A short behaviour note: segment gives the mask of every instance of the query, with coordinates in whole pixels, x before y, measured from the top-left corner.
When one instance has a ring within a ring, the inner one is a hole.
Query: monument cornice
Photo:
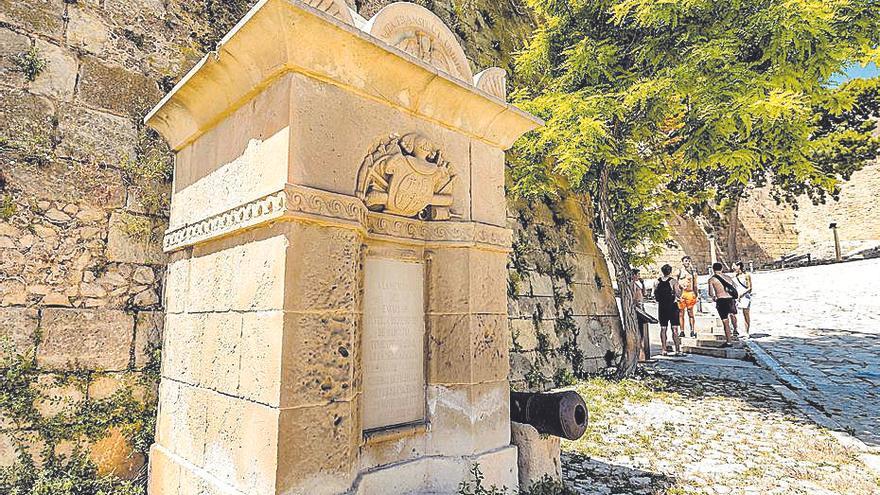
[[[467,245],[479,245],[489,249],[508,251],[512,241],[512,233],[508,228],[469,221],[440,221],[422,220],[369,211],[361,200],[355,197],[288,183],[283,189],[195,222],[166,231],[163,242],[164,252],[171,252],[280,220],[305,220],[344,226],[358,230],[368,239],[410,243],[428,246],[456,244]]]
[[[261,0],[236,27],[177,84],[145,118],[145,123],[162,134],[174,150],[178,151],[206,132],[275,81],[289,73],[297,73],[337,86],[362,97],[381,102],[399,110],[506,150],[520,135],[542,124],[540,120],[504,101],[503,75],[488,70],[467,81],[471,68],[461,66],[461,58],[448,39],[441,40],[448,56],[449,73],[405,51],[407,44],[395,46],[381,39],[382,33],[364,32],[379,21],[387,21],[381,26],[394,26],[393,21],[381,19],[382,11],[360,28],[347,21],[347,17],[325,12],[298,0]],[[413,5],[411,14],[423,23],[426,15]]]

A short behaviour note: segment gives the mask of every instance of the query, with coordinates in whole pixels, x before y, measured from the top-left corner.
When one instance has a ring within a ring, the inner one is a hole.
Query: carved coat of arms
[[[443,159],[442,153],[423,136],[413,133],[399,137],[394,135],[386,142],[379,145],[376,150],[366,157],[359,173],[358,186],[358,194],[364,201],[368,209],[408,217],[417,217],[422,219],[441,220],[449,219],[452,214],[450,208],[453,202],[452,190],[455,174],[449,162]]]

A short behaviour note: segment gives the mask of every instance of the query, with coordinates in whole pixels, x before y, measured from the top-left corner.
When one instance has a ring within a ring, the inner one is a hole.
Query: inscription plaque
[[[365,265],[365,285],[362,345],[363,379],[362,422],[365,430],[381,428],[424,420],[425,412],[424,342],[425,334],[424,298],[424,266],[419,263],[377,258],[367,258]]]

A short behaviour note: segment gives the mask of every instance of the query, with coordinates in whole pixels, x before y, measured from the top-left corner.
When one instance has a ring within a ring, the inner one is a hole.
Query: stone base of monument
[[[561,439],[555,436],[547,435],[542,435],[531,425],[511,421],[511,443],[517,447],[518,455],[519,485],[521,490],[527,490],[536,482],[547,476],[554,480],[561,482]]]

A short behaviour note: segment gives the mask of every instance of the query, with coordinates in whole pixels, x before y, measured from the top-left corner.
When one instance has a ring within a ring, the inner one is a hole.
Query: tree
[[[870,152],[852,158],[852,148],[877,148],[866,129],[817,120],[817,107],[830,116],[843,116],[856,103],[849,85],[834,88],[830,79],[853,61],[868,61],[880,58],[880,8],[868,0],[529,0],[539,24],[524,51],[517,56],[514,100],[546,121],[546,125],[517,142],[511,162],[512,191],[525,196],[553,194],[565,186],[590,194],[620,289],[625,348],[618,373],[625,376],[635,370],[638,353],[638,336],[632,303],[631,264],[650,258],[667,235],[663,222],[669,213],[714,197],[716,201],[741,197],[751,185],[771,184],[777,197],[790,201],[803,193],[819,199],[836,191],[839,180],[846,179]]]

